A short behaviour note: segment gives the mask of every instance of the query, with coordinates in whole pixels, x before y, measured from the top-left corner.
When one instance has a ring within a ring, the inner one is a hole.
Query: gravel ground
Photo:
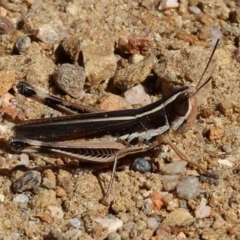
[[[48,1],[40,0],[14,1],[0,0],[0,128],[0,235],[2,239],[162,239],[240,239],[240,195],[239,191],[240,127],[240,109],[239,68],[240,5],[239,1],[217,0],[202,0],[157,1],[146,0],[132,1],[116,0],[92,1],[68,1],[64,0]],[[212,76],[211,82],[196,94],[198,107],[197,124],[192,125],[190,130],[183,134],[168,133],[174,144],[192,160],[207,169],[212,169],[219,174],[219,179],[215,180],[202,175],[200,170],[181,160],[168,144],[162,144],[159,148],[137,155],[147,159],[151,165],[151,172],[141,173],[131,168],[131,163],[136,156],[126,157],[117,170],[113,187],[106,206],[100,200],[107,188],[111,174],[111,166],[103,166],[99,164],[80,164],[74,159],[38,154],[14,153],[6,144],[12,134],[11,127],[22,120],[58,116],[62,113],[19,95],[14,87],[19,81],[25,81],[45,92],[75,103],[79,102],[106,110],[125,109],[139,106],[158,99],[173,89],[182,86],[188,86],[195,90],[212,52],[217,38],[221,39],[204,79]]]

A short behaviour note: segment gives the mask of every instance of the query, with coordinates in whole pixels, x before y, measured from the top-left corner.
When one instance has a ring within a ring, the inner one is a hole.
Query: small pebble
[[[68,231],[64,233],[64,238],[59,238],[62,239],[81,239],[82,231],[77,229],[69,229]]]
[[[83,94],[83,89],[85,82],[86,78],[86,74],[84,68],[80,66],[75,65],[66,63],[67,64],[62,64],[54,74],[54,80],[57,86],[66,93],[73,97],[78,98],[80,98]]]
[[[195,217],[199,219],[205,218],[210,216],[211,211],[211,207],[210,206],[198,205],[195,210]]]
[[[121,240],[121,237],[118,233],[114,232],[112,233],[111,233],[107,236],[107,240]]]
[[[132,165],[132,170],[137,171],[138,171],[143,174],[143,173],[150,172],[151,172],[152,168],[151,165],[146,159],[142,158],[139,158],[135,159]]]
[[[195,6],[190,6],[189,9],[192,13],[199,14],[201,13],[201,9]]]
[[[227,144],[222,145],[221,149],[225,152],[227,153],[231,153],[232,149],[231,144],[229,143],[225,143]]]
[[[123,225],[123,227],[126,231],[130,233],[133,229],[135,225],[135,223],[131,221],[127,222],[127,223]]]
[[[185,178],[178,184],[177,189],[178,198],[179,197],[187,200],[194,199],[198,196],[199,196],[200,192],[200,186],[198,178],[191,176]]]
[[[27,51],[31,45],[31,39],[27,36],[25,36],[21,38],[16,42],[15,46],[17,50],[19,53],[23,53],[27,52]]]
[[[165,175],[162,177],[162,181],[164,190],[168,192],[174,190],[176,188],[179,177],[175,175]]]
[[[53,206],[57,206],[58,204],[56,197],[56,194],[54,190],[40,189],[40,191],[36,194],[35,194],[31,200],[32,207],[33,206],[37,208],[41,208],[44,209],[48,206],[52,205]]]
[[[23,194],[19,194],[12,200],[15,202],[21,203],[25,203],[29,202],[29,199],[27,195]]]
[[[211,43],[213,47],[214,46],[215,46],[216,43],[219,38],[220,40],[223,36],[222,32],[220,28],[220,27],[215,25],[215,26],[212,27],[211,35],[212,39]]]
[[[176,8],[180,5],[179,4],[177,0],[161,0],[161,2],[158,8],[160,10],[165,10],[171,8]]]
[[[135,228],[139,231],[144,231],[142,230],[146,229],[147,225],[146,222],[142,221],[143,220],[138,220],[137,222],[136,220]]]
[[[67,195],[66,191],[61,187],[59,186],[57,186],[55,190],[57,198],[58,197],[66,197]]]
[[[191,215],[187,209],[182,208],[178,208],[169,213],[163,221],[162,223],[171,226],[188,226],[195,222],[196,219]]]
[[[57,206],[49,205],[47,208],[50,212],[51,217],[55,219],[62,219],[64,215],[64,214],[63,210],[59,207]]]
[[[175,162],[168,164],[167,164],[163,167],[162,172],[167,175],[178,175],[182,174],[184,170],[187,165],[187,162],[183,161],[177,161],[179,162]]]
[[[232,223],[234,224],[238,222],[238,215],[232,208],[227,210],[226,210],[224,214],[224,218],[227,222]]]
[[[24,174],[13,183],[13,191],[16,192],[23,192],[25,191],[34,189],[39,186],[42,180],[41,177],[41,173],[37,171],[31,170],[24,173]]]
[[[107,217],[107,216],[103,218],[96,218],[95,221],[96,222],[98,223],[108,230],[108,233],[111,233],[117,231],[117,229],[121,228],[123,224],[122,220],[118,219],[119,218]]]
[[[144,56],[139,54],[134,54],[130,56],[129,59],[130,63],[134,64],[140,62],[144,59]]]
[[[203,116],[201,117],[208,118],[213,114],[213,110],[210,108],[205,108],[202,112],[201,114]]]
[[[151,103],[151,99],[149,95],[146,92],[144,88],[141,84],[139,84],[131,88],[124,93],[124,97],[126,102],[132,105],[137,105],[144,106]]]
[[[149,217],[147,220],[147,224],[148,228],[150,228],[155,231],[157,228],[159,223],[158,222],[156,219],[156,218],[153,217]]]
[[[10,239],[16,240],[21,239],[21,237],[20,233],[15,232],[11,232],[11,236],[12,238]]]
[[[75,228],[79,229],[82,224],[82,222],[77,218],[74,218],[70,219],[70,224]]]
[[[99,106],[102,110],[107,111],[111,111],[121,109],[129,109],[133,107],[128,103],[121,97],[117,95],[109,93],[105,95],[98,100],[99,102]]]
[[[221,217],[219,217],[213,222],[212,227],[215,231],[216,230],[222,228],[224,226],[225,222]]]
[[[8,18],[0,16],[0,35],[3,34],[7,34],[11,33],[13,29],[13,25],[11,21]]]
[[[224,165],[229,167],[233,167],[233,163],[226,159],[219,159],[218,162],[219,164]]]
[[[52,170],[48,169],[44,171],[43,172],[43,178],[42,185],[47,188],[50,189],[54,189],[56,186],[56,177]]]
[[[36,36],[38,39],[47,44],[54,44],[58,43],[62,40],[67,36],[67,31],[64,29],[57,28],[50,26],[52,25],[45,24],[40,27],[39,26],[38,32]]]
[[[167,237],[171,235],[171,227],[167,225],[161,224],[160,223],[156,231],[156,235],[162,237],[160,238],[164,238]]]
[[[221,138],[223,134],[223,130],[221,128],[215,127],[211,127],[211,129],[210,127],[206,133],[207,136],[210,141],[215,140]]]
[[[154,210],[159,210],[157,211],[161,210],[161,209],[164,204],[162,197],[158,192],[154,191],[153,191],[150,196],[151,202],[152,200],[152,204],[151,208]]]
[[[1,194],[0,195],[0,202],[4,202],[5,198],[5,195]]]
[[[230,235],[234,235],[235,233],[239,232],[239,226],[235,225],[227,229],[227,233]]]
[[[19,155],[20,159],[19,165],[23,165],[28,166],[29,164],[29,155],[26,154],[26,153],[22,153]]]

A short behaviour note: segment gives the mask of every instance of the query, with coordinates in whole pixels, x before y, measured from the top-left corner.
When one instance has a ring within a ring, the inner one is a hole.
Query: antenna
[[[210,81],[211,77],[199,87],[200,84],[203,78],[203,77],[205,74],[208,68],[211,61],[216,50],[220,39],[219,38],[216,42],[216,43],[210,57],[206,66],[200,79],[196,87],[197,90],[196,91],[194,94],[194,95],[204,86]]]

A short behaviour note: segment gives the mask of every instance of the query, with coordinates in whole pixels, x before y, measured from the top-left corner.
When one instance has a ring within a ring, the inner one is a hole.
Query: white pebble
[[[210,206],[198,205],[195,210],[195,217],[200,219],[204,218],[209,217],[209,216],[211,212],[211,208]]]
[[[157,220],[155,220],[157,219],[153,217],[149,217],[147,220],[147,223],[148,227],[155,231],[157,228],[159,224]]]
[[[145,91],[144,87],[140,84],[138,85],[137,85],[128,90],[124,93],[125,101],[130,104],[133,105],[139,105],[143,106],[148,104],[151,103],[151,99],[150,97]]]
[[[184,178],[180,183],[179,183],[177,187],[177,191],[178,197],[182,198],[187,200],[194,199],[200,194],[200,186],[198,178],[192,176]]]
[[[175,175],[164,175],[162,178],[163,186],[165,191],[171,191],[175,189],[178,181],[179,177]]]
[[[81,225],[81,221],[77,218],[74,218],[70,219],[70,224],[75,228],[79,229]]]
[[[159,10],[163,10],[171,8],[176,8],[180,5],[179,4],[177,0],[162,0],[158,8]]]
[[[5,198],[5,195],[1,194],[0,195],[0,202],[4,202]]]
[[[218,162],[220,164],[225,165],[229,167],[233,167],[233,165],[229,160],[225,159],[219,159]]]
[[[29,202],[29,199],[27,195],[23,194],[19,194],[12,200],[15,202],[21,203],[25,203]]]
[[[25,153],[23,153],[19,155],[20,159],[19,165],[23,165],[28,166],[29,164],[29,156]]]
[[[139,62],[143,61],[144,58],[145,57],[139,54],[134,54],[129,57],[129,61],[133,64],[139,63]]]
[[[58,219],[62,219],[64,215],[64,214],[61,208],[53,205],[49,205],[47,208],[50,212],[52,218]]]
[[[211,44],[214,46],[215,45],[217,40],[222,38],[223,36],[223,35],[219,27],[217,26],[213,26],[211,31],[211,35],[212,39]]]
[[[201,9],[195,6],[190,6],[189,9],[192,13],[199,14],[201,13]]]
[[[99,218],[95,219],[95,223],[96,222],[102,225],[102,227],[107,228],[108,230],[108,234],[114,232],[118,229],[122,227],[123,223],[123,221],[117,218],[114,218],[106,217],[104,218]]]

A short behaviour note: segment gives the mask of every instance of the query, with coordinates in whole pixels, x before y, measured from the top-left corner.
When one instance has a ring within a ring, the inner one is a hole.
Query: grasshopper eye
[[[13,150],[17,152],[22,151],[30,144],[25,143],[17,138],[13,137],[11,138],[10,138],[9,142],[8,142],[10,146]]]
[[[175,99],[174,104],[174,109],[175,111],[178,115],[182,116],[186,115],[187,111],[188,113],[189,105],[189,95],[186,93],[184,93],[180,95]]]

